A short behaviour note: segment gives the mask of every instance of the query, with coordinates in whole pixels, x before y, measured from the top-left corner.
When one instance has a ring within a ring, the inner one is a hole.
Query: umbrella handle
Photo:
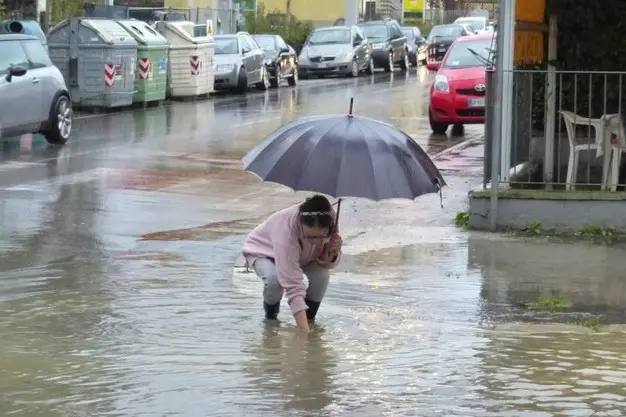
[[[339,218],[341,206],[342,199],[340,197],[337,202],[336,217],[333,227],[333,228],[332,232],[334,233],[338,230]]]

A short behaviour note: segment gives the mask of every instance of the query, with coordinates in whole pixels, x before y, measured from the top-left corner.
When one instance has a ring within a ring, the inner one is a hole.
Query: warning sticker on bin
[[[191,74],[192,75],[198,75],[200,72],[202,67],[202,63],[199,57],[200,56],[190,56]]]
[[[115,65],[113,64],[105,64],[104,67],[105,87],[112,87],[114,83],[115,73]]]
[[[139,61],[138,67],[138,71],[139,79],[142,80],[152,79],[152,65],[149,60],[148,58],[141,58]]]

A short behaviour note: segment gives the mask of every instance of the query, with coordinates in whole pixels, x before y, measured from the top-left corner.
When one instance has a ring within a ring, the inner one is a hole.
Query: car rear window
[[[453,44],[449,51],[443,66],[447,68],[459,68],[480,67],[484,67],[493,60],[493,51],[495,48],[495,41],[488,39],[481,40],[457,42]]]
[[[388,33],[387,26],[384,24],[367,24],[360,26],[360,28],[367,38],[378,39],[387,39]]]
[[[447,25],[443,26],[434,26],[430,33],[429,38],[431,39],[435,37],[457,37],[461,35],[462,27],[459,25]]]
[[[19,40],[11,40],[9,41],[0,41],[0,75],[5,75],[8,73],[8,69],[12,66],[21,66],[27,69],[29,68],[29,64],[27,56]]]

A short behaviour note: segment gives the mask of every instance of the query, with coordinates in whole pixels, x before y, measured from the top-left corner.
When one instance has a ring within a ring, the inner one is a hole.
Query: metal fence
[[[185,20],[193,22],[197,24],[206,26],[207,21],[211,21],[214,29],[214,33],[234,33],[243,29],[245,14],[251,10],[242,9],[237,7],[233,8],[223,7],[215,9],[207,8],[189,8],[183,9],[151,7],[137,7],[116,5],[112,6],[90,3],[85,5],[84,9],[86,17],[117,19],[133,18],[151,23],[158,20]],[[226,1],[221,0],[221,4]]]
[[[486,134],[486,150],[484,187],[490,180],[492,170],[497,170],[498,185],[516,188],[543,188],[573,190],[623,190],[625,183],[621,168],[622,152],[626,152],[626,139],[624,127],[626,112],[623,90],[626,72],[562,71],[534,70],[513,70],[513,99],[510,146],[503,147],[498,134],[494,133],[489,103],[492,90],[488,79]],[[490,154],[494,150],[501,153],[501,163],[495,166]],[[510,166],[510,171],[502,173],[501,166]]]
[[[490,20],[497,21],[498,16],[499,4],[498,2],[487,1],[483,2],[470,2],[464,3],[452,9],[445,9],[442,7],[434,7],[423,11],[423,20],[435,24],[448,24],[453,22],[460,17],[470,16],[480,10],[488,13]]]

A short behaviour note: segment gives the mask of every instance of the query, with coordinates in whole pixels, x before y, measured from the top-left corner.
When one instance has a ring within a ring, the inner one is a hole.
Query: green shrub
[[[268,13],[261,4],[256,13],[251,12],[245,13],[245,22],[246,30],[252,34],[276,34],[281,36],[289,45],[296,46],[303,45],[313,29],[313,25],[309,22],[300,21],[293,15],[289,16],[277,10],[272,11]]]

